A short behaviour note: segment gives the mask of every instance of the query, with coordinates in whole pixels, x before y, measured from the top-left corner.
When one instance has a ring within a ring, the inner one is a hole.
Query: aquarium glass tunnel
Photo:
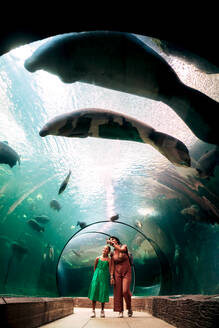
[[[51,72],[43,68],[32,73],[25,68],[24,63],[38,47],[54,37],[19,47],[0,57],[0,294],[12,296],[43,296],[47,297],[70,296],[87,296],[96,257],[100,255],[107,238],[112,235],[117,236],[133,255],[134,262],[131,288],[134,296],[193,294],[219,294],[219,180],[218,153],[215,145],[200,140],[171,107],[160,101],[90,83],[79,82],[67,83]],[[191,167],[177,166],[149,143],[143,143],[130,140],[90,137],[85,138],[48,135],[43,138],[38,133],[46,123],[56,116],[84,108],[96,108],[110,110],[130,116],[162,132],[180,140],[188,149],[191,159]],[[144,36],[134,35],[160,55],[172,68],[183,83],[219,101],[219,82],[218,75],[203,69],[195,62],[166,51],[160,40]],[[209,169],[204,176],[197,169],[202,157],[212,151],[216,154],[209,159]],[[9,146],[20,156],[15,163],[10,162]],[[71,170],[66,189],[59,193],[60,186]],[[117,220],[109,219],[117,215]]]

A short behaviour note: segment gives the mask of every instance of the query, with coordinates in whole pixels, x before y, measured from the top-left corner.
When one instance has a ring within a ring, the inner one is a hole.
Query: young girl
[[[96,305],[96,301],[102,302],[101,303],[101,312],[100,317],[103,318],[105,317],[104,308],[105,302],[109,302],[109,288],[110,278],[111,260],[108,256],[110,252],[110,248],[107,244],[103,249],[102,252],[102,256],[97,257],[95,261],[94,268],[94,272],[92,280],[90,285],[88,294],[88,298],[92,300],[92,307],[93,309],[91,317],[92,318],[96,317],[95,309]]]

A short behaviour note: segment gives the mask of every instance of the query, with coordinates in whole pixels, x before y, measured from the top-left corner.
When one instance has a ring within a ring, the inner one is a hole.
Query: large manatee
[[[9,146],[7,142],[1,142],[0,140],[0,163],[7,164],[12,168],[14,165],[15,167],[17,160],[20,166],[20,158],[16,151]]]
[[[101,109],[86,108],[57,116],[50,121],[41,129],[39,133],[42,138],[48,135],[62,136],[67,137],[91,137],[115,139],[135,141],[149,144],[155,148],[171,162],[175,165],[180,166],[190,166],[190,156],[187,147],[179,140],[171,136],[161,132],[156,131],[154,128],[142,122],[124,114],[123,114],[109,110]]]
[[[91,32],[70,33],[57,36],[53,38],[37,49],[25,62],[24,67],[31,72],[42,69],[59,76],[64,83],[72,83],[77,81],[94,84],[100,86],[144,97],[150,98],[154,100],[161,101],[171,107],[187,125],[197,137],[205,142],[219,145],[219,133],[218,124],[216,118],[219,107],[217,102],[199,91],[187,86],[181,82],[176,74],[169,64],[156,52],[133,35],[128,33],[103,31],[89,31]]]

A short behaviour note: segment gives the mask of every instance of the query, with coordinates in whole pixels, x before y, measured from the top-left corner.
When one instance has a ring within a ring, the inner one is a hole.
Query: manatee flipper
[[[174,85],[176,86],[168,86],[168,90],[164,90],[160,92],[161,98],[160,100],[172,108],[191,130],[195,134],[197,138],[207,143],[219,145],[219,131],[216,118],[218,114],[219,110],[219,103],[213,99],[201,92],[186,85],[180,81]]]

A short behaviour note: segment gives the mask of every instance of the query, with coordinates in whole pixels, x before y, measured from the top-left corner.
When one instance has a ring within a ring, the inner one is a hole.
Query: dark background
[[[45,0],[34,2],[30,1],[26,4],[22,2],[8,2],[1,6],[0,33],[0,56],[17,46],[45,38],[51,36],[64,33],[94,30],[109,30],[122,31],[154,37],[163,40],[171,42],[204,58],[214,65],[219,66],[219,57],[218,36],[219,32],[217,11],[215,2],[208,1],[203,4],[199,3],[190,5],[195,2],[175,1],[173,5],[166,1],[161,3],[154,1],[133,1],[125,2],[119,1],[115,2],[109,1],[96,2],[74,1],[61,1],[49,2]]]

